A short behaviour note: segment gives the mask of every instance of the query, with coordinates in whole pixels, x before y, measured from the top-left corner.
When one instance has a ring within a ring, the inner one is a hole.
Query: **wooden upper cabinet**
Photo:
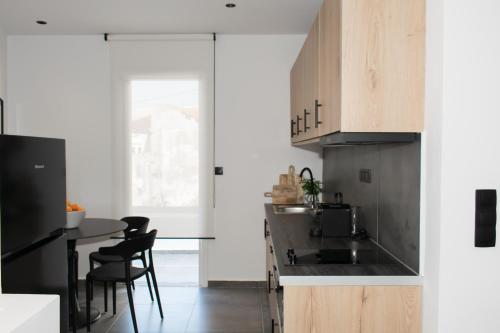
[[[303,86],[298,99],[292,95],[293,112],[296,121],[299,115],[299,128],[303,131],[304,109],[307,113],[307,126],[312,125],[306,133],[301,132],[292,142],[299,142],[335,132],[419,132],[423,131],[425,54],[425,0],[380,0],[376,1],[356,0],[324,0],[318,16],[307,38],[298,61],[303,74],[291,76],[304,81],[291,84],[295,87]]]
[[[316,126],[314,110],[315,102],[318,98],[319,94],[319,17],[313,25],[294,65],[291,72],[291,123],[295,128],[292,142],[299,142],[318,137],[319,133],[318,125]]]
[[[341,75],[342,79],[341,120],[341,131],[350,132],[421,132],[423,127],[425,58],[425,0],[385,0],[377,1],[355,0],[343,0],[342,5],[342,56]]]
[[[304,66],[303,64],[305,81],[304,90],[304,105],[301,116],[302,120],[301,126],[304,132],[303,139],[306,140],[317,137],[319,133],[316,125],[314,109],[315,109],[315,100],[317,100],[319,96],[319,19],[316,19],[309,33],[304,46]]]
[[[300,53],[292,69],[290,77],[291,99],[290,127],[291,139],[293,143],[300,141],[302,137],[302,129],[298,128],[297,123],[297,117],[299,117],[302,112],[304,101],[304,66],[303,68],[304,60],[304,47]],[[300,126],[300,122],[298,125]]]
[[[319,135],[323,135],[341,130],[341,30],[341,0],[325,0],[320,10],[319,19],[319,95],[314,112],[319,119]]]

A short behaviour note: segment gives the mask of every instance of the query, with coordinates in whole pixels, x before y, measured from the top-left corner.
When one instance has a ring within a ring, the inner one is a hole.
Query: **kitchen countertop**
[[[0,331],[5,332],[20,333],[35,332],[60,333],[60,324],[59,295],[42,295],[20,294],[0,294]]]
[[[279,275],[279,281],[281,285],[422,285],[422,278],[396,260],[388,264],[349,265],[345,264],[327,265],[289,266],[285,265],[286,252],[288,248],[301,249],[381,249],[376,243],[370,240],[353,241],[347,238],[325,238],[309,236],[309,230],[312,225],[312,217],[306,214],[274,214],[273,204],[265,204],[265,212],[272,238],[275,258]]]

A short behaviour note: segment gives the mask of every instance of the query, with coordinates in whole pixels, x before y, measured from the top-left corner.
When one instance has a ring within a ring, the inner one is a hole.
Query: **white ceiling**
[[[7,34],[84,34],[117,33],[200,33],[275,34],[307,33],[323,0],[125,0],[0,0],[0,26]],[[237,4],[237,8],[229,9],[224,6],[228,1]],[[35,20],[45,20],[49,23],[45,26],[36,24]]]

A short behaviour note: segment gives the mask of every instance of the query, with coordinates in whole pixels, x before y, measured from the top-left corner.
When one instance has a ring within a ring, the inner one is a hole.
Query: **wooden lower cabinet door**
[[[285,291],[284,333],[421,333],[421,287],[416,286],[292,286],[286,286]]]
[[[380,286],[378,287],[365,287],[363,292],[362,301],[361,328],[360,332],[367,333],[421,333],[421,289],[418,287],[410,287]]]
[[[340,286],[336,287],[311,287],[312,310],[312,327],[311,332],[340,332],[344,333],[357,332],[361,332],[361,326],[360,319],[362,316],[362,308],[363,286]]]
[[[284,289],[284,333],[307,333],[311,332],[312,309],[311,304],[311,294],[312,290],[311,287],[307,287],[285,286]]]

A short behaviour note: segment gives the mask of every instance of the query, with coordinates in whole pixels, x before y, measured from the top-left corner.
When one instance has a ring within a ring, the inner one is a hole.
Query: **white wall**
[[[289,114],[290,104],[289,71],[306,36],[295,35],[278,36],[219,35],[217,40],[216,75],[216,164],[224,167],[224,176],[216,176],[216,241],[209,241],[208,280],[265,280],[265,243],[263,235],[264,201],[263,192],[272,190],[272,185],[278,183],[278,174],[286,172],[289,164],[293,164],[299,169],[305,166],[311,167],[315,175],[322,175],[322,163],[318,154],[291,147],[289,136]]]
[[[442,161],[442,201],[440,279],[440,332],[498,332],[500,325],[500,283],[500,244],[495,248],[482,249],[474,247],[474,218],[475,190],[485,188],[500,189],[500,153],[499,149],[500,135],[498,128],[500,121],[499,81],[500,77],[500,2],[496,0],[467,1],[463,0],[444,0],[444,73],[443,96],[444,109],[442,127],[443,138]]]
[[[110,83],[108,52],[108,47],[101,36],[8,36],[8,91],[9,133],[25,135],[57,137],[66,139],[67,169],[67,192],[69,200],[78,202],[85,206],[89,217],[111,217],[111,162],[110,131],[111,127],[110,112]],[[86,258],[89,251],[96,248],[96,244],[78,249],[82,258]],[[88,260],[80,260],[84,275]]]
[[[422,137],[422,197],[421,201],[422,205],[421,224],[425,229],[421,234],[421,244],[423,244],[421,254],[425,261],[423,264],[424,284],[423,302],[424,332],[429,333],[437,333],[439,317],[439,283],[440,261],[440,236],[448,233],[441,233],[441,185],[442,167],[441,163],[442,149],[442,123],[443,59],[443,0],[433,0],[427,3],[427,42],[426,49],[427,53],[426,76],[425,131]]]
[[[0,28],[0,98],[4,99],[5,102],[6,94],[6,87],[7,79],[6,81],[7,69],[7,37],[3,31],[1,27]]]
[[[498,95],[500,72],[500,39],[500,3],[495,0],[484,0],[472,2],[463,0],[429,1],[429,25],[426,130],[427,141],[426,168],[427,173],[426,190],[427,217],[424,310],[424,332],[458,333],[481,332],[497,332],[500,325],[500,305],[498,301],[500,274],[500,248],[474,248],[475,190],[485,188],[500,189],[500,154],[498,150],[500,113],[500,102]]]
[[[215,280],[264,280],[265,254],[263,234],[264,202],[263,192],[270,190],[278,178],[278,174],[286,171],[289,164],[295,164],[298,168],[309,165],[317,175],[321,175],[321,160],[317,154],[290,147],[289,138],[289,70],[306,36],[220,36],[217,41],[216,164],[224,166],[225,175],[216,177],[216,241],[208,241],[208,278]],[[85,205],[90,216],[106,217],[112,215],[110,141],[111,126],[108,47],[101,36],[11,36],[8,41],[9,65],[8,108],[16,114],[10,120],[11,133],[62,137],[67,139],[68,181],[68,197]],[[80,276],[84,276],[88,266],[86,258],[89,251],[96,248],[101,244],[90,244],[80,248]]]

